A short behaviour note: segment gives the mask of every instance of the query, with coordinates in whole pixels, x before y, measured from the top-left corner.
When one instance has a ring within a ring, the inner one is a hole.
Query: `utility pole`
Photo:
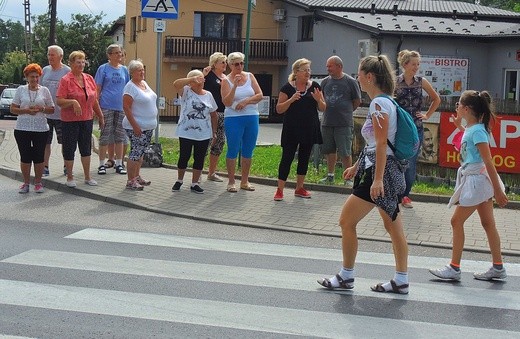
[[[253,8],[253,1],[255,0],[247,0],[248,2],[247,16],[246,31],[245,49],[244,52],[245,58],[244,63],[245,61],[244,67],[244,71],[248,71],[249,67],[249,63],[250,37],[251,16],[252,6]],[[255,3],[256,5],[256,0]]]
[[[54,45],[57,43],[56,31],[57,1],[58,0],[49,0],[50,25],[49,38],[49,46]]]
[[[30,5],[29,0],[24,0],[25,24],[24,32],[25,42],[26,63],[29,64],[32,58],[32,40],[31,31],[30,10]]]

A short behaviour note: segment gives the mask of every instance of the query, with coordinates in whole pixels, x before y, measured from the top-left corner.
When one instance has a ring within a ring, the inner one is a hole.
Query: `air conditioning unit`
[[[378,45],[376,40],[370,39],[361,39],[363,40],[358,40],[359,53],[359,57],[360,59],[371,55],[377,55],[378,51]]]
[[[280,9],[275,9],[273,13],[273,17],[274,21],[279,22],[285,22],[286,20],[286,10],[283,8],[278,8]]]

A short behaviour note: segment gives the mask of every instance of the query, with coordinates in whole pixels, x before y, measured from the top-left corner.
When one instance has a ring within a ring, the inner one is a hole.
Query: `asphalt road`
[[[433,280],[425,268],[445,262],[449,252],[441,249],[415,248],[410,262],[411,292],[407,297],[370,292],[369,286],[393,275],[393,259],[389,243],[361,241],[355,290],[343,292],[325,291],[315,282],[317,278],[335,273],[340,265],[340,239],[203,222],[139,211],[49,190],[40,195],[33,193],[24,195],[13,192],[16,181],[0,176],[0,211],[2,218],[0,229],[0,335],[46,338],[243,337],[255,338],[322,337],[390,337],[415,338],[436,336],[450,338],[459,336],[509,338],[519,335],[520,301],[516,287],[520,279],[520,264],[509,264],[509,278],[501,284],[473,280],[470,271],[464,273],[461,283],[441,283]],[[488,260],[488,254],[465,253],[467,269],[483,266],[475,260]]]

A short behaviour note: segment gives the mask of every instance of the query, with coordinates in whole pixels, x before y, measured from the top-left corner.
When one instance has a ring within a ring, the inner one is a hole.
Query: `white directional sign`
[[[165,19],[178,19],[178,0],[142,0],[142,17],[148,18]]]

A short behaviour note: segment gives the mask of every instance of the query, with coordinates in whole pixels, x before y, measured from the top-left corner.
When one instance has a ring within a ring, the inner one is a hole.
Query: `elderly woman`
[[[150,144],[153,131],[157,125],[157,95],[148,85],[144,79],[145,75],[145,71],[143,63],[139,60],[131,60],[128,67],[132,79],[125,86],[123,92],[123,107],[125,115],[121,124],[125,130],[130,141],[130,152],[127,164],[127,172],[128,180],[126,186],[127,189],[136,190],[143,190],[143,186],[149,186],[151,182],[143,179],[140,174],[142,164],[145,151]]]
[[[177,92],[181,97],[181,111],[177,128],[176,133],[179,138],[180,148],[180,153],[178,163],[178,178],[172,188],[173,193],[179,191],[183,183],[184,176],[192,151],[194,160],[193,165],[192,181],[190,190],[195,193],[201,194],[205,191],[199,186],[198,182],[203,168],[205,155],[211,138],[216,133],[216,126],[212,124],[216,115],[217,105],[211,93],[203,89],[204,83],[204,76],[202,72],[198,70],[193,70],[188,73],[186,78],[182,78],[175,80],[173,84]]]
[[[303,198],[310,198],[312,194],[304,188],[304,181],[307,173],[309,160],[313,145],[322,143],[318,110],[325,111],[326,104],[319,84],[310,80],[311,72],[311,60],[303,58],[295,61],[292,66],[292,72],[288,78],[288,82],[281,88],[276,108],[279,115],[285,112],[281,140],[281,145],[283,150],[278,173],[278,187],[274,197],[275,202],[283,200],[283,192],[296,151],[298,150],[298,160],[295,196]]]
[[[228,55],[228,63],[232,71],[221,84],[221,88],[222,100],[225,106],[224,117],[225,134],[227,139],[228,147],[226,158],[226,165],[228,173],[228,179],[227,192],[237,192],[235,184],[235,175],[236,159],[240,151],[241,154],[241,181],[240,188],[249,191],[253,191],[256,189],[248,182],[253,152],[256,144],[259,126],[259,118],[258,103],[262,100],[263,96],[262,91],[256,79],[252,73],[243,71],[244,63],[244,54],[237,52],[233,52]]]
[[[44,158],[47,136],[49,128],[47,123],[46,114],[50,114],[54,113],[54,105],[49,89],[39,85],[39,79],[42,74],[42,68],[37,64],[32,63],[26,66],[23,71],[24,75],[27,80],[28,84],[18,87],[15,93],[10,109],[12,113],[18,115],[14,132],[20,155],[21,160],[20,165],[24,182],[19,189],[19,193],[29,193],[31,166],[34,162],[34,191],[41,194],[44,190],[42,183],[42,177],[44,169]]]
[[[224,73],[227,67],[227,57],[220,52],[214,52],[209,59],[209,65],[202,70],[205,77],[204,88],[212,94],[218,106],[216,115],[214,120],[212,120],[212,124],[217,126],[216,129],[216,135],[213,136],[210,149],[210,153],[208,173],[207,179],[212,181],[221,182],[223,181],[216,173],[217,164],[225,143],[224,124],[224,113],[225,107],[222,102],[221,91],[221,83],[226,77]]]
[[[66,186],[73,188],[77,185],[74,179],[73,174],[74,155],[77,148],[79,148],[84,175],[84,183],[91,186],[96,186],[97,182],[91,178],[90,172],[91,154],[91,138],[93,127],[93,117],[95,113],[98,118],[100,130],[104,125],[104,117],[99,105],[96,84],[92,76],[83,72],[86,61],[86,56],[84,52],[80,51],[73,51],[69,56],[69,64],[71,71],[63,77],[60,81],[56,95],[57,99],[57,103],[61,108],[63,153],[67,174]]]

